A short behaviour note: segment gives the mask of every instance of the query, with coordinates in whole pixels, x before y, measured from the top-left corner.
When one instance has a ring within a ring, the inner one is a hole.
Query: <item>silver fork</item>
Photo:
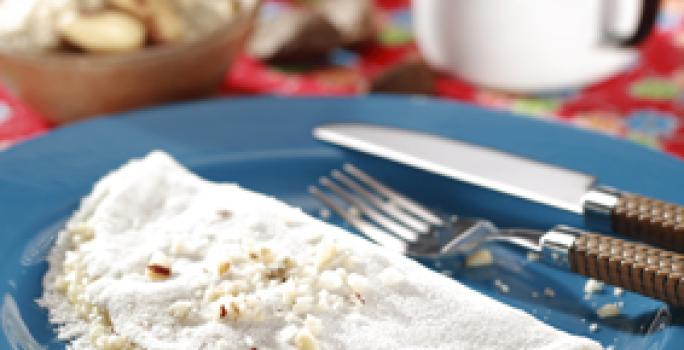
[[[315,186],[309,186],[309,192],[370,240],[382,246],[408,255],[437,257],[458,251],[466,252],[484,240],[498,240],[507,241],[526,248],[539,251],[538,241],[541,231],[512,229],[500,230],[487,220],[455,216],[441,217],[422,205],[390,188],[351,164],[344,164],[343,171],[333,170],[330,177],[321,177],[319,183],[347,203],[347,208],[343,207],[332,198]]]
[[[333,170],[330,177],[321,177],[319,183],[347,203],[344,207],[315,185],[308,188],[310,193],[369,239],[384,247],[418,258],[434,258],[449,257],[459,253],[466,254],[485,241],[500,241],[540,253],[541,262],[615,285],[651,297],[665,301],[673,305],[684,306],[684,255],[643,244],[630,242],[604,235],[560,225],[546,231],[527,229],[499,229],[489,221],[475,218],[441,217],[420,204],[393,190],[351,164],[344,164],[343,171]]]

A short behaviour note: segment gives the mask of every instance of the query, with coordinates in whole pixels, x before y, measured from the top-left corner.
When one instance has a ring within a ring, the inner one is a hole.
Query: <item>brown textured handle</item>
[[[619,199],[611,214],[614,231],[657,246],[684,253],[684,207],[634,194],[624,193]]]
[[[577,238],[569,254],[570,265],[573,272],[639,293],[643,295],[655,298],[676,306],[684,306],[684,255],[642,244],[635,243],[598,234],[588,233]]]

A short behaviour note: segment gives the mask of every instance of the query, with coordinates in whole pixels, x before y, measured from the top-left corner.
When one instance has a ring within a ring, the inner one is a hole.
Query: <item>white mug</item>
[[[639,55],[634,46],[645,38],[655,23],[659,0],[412,0],[414,31],[417,44],[427,62],[438,69],[444,70],[481,86],[523,92],[536,92],[579,87],[605,78],[630,66]]]

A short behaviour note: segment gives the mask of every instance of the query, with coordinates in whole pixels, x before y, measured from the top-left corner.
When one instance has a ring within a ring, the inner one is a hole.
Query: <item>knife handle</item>
[[[576,237],[570,250],[568,256],[570,268],[573,272],[657,299],[664,301],[674,306],[684,306],[684,255],[642,244],[630,242],[603,235],[591,233],[586,233]]]
[[[604,187],[598,187],[588,192],[583,201],[584,212],[590,226],[601,231],[611,228],[615,233],[623,234],[635,239],[664,248],[684,253],[684,206],[666,202],[635,194],[623,192]]]
[[[684,207],[639,195],[624,192],[619,198],[611,213],[611,218],[613,231],[628,235],[633,238],[659,246],[681,252],[684,251]]]

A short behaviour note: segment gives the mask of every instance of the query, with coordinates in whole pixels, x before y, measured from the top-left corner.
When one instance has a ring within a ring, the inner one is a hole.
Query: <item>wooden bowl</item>
[[[0,78],[2,83],[15,95],[56,124],[66,123],[102,114],[118,112],[139,107],[210,95],[218,90],[234,57],[241,51],[247,36],[253,26],[259,8],[258,3],[253,7],[245,9],[233,19],[213,32],[195,41],[148,48],[132,53],[103,55],[72,53],[53,53],[37,54],[0,52]]]

